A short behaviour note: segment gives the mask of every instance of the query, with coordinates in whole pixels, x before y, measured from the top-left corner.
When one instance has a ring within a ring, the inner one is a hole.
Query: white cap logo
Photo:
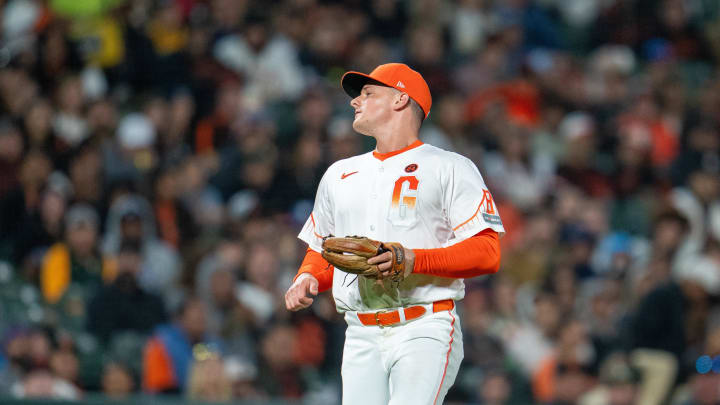
[[[405,85],[400,81],[398,81],[396,85],[396,87],[405,88]]]

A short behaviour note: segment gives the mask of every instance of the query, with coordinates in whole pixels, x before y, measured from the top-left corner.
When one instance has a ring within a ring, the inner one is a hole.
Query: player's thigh
[[[344,348],[341,371],[342,377],[342,405],[387,405],[389,396],[388,375],[379,347],[378,336],[374,327],[362,326],[348,326]]]
[[[390,373],[390,405],[412,404],[422,405],[441,404],[447,392],[454,382],[464,355],[462,334],[457,315],[454,313],[436,314],[426,322],[421,321],[398,345]]]

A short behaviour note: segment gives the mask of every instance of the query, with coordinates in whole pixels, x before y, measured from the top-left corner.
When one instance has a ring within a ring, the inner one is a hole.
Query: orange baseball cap
[[[346,93],[353,98],[357,97],[361,92],[362,87],[366,84],[371,83],[375,83],[394,88],[407,94],[411,98],[419,104],[425,114],[425,119],[429,114],[432,102],[429,86],[420,74],[405,64],[399,63],[388,63],[376,67],[369,75],[360,72],[352,71],[346,72],[341,79],[341,84]]]

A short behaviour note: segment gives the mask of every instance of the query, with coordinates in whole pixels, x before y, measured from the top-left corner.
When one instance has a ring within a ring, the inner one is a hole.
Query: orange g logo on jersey
[[[390,221],[396,225],[411,225],[416,220],[416,212],[417,192],[419,181],[415,176],[402,176],[396,180],[393,191],[389,216]]]

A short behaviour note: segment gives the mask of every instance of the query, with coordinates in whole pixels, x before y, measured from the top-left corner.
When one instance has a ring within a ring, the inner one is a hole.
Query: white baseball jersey
[[[491,195],[477,167],[468,158],[418,141],[398,153],[383,155],[372,152],[338,161],[329,167],[319,185],[313,210],[299,235],[314,251],[321,252],[322,238],[329,235],[340,236],[359,235],[386,242],[400,242],[405,248],[420,249],[448,247],[489,228],[503,235],[504,229]],[[444,299],[458,300],[464,298],[464,283],[462,279],[447,278],[417,274],[412,274],[397,286],[388,281],[378,286],[375,280],[359,277],[334,269],[332,290],[338,311],[364,311],[429,303]]]

